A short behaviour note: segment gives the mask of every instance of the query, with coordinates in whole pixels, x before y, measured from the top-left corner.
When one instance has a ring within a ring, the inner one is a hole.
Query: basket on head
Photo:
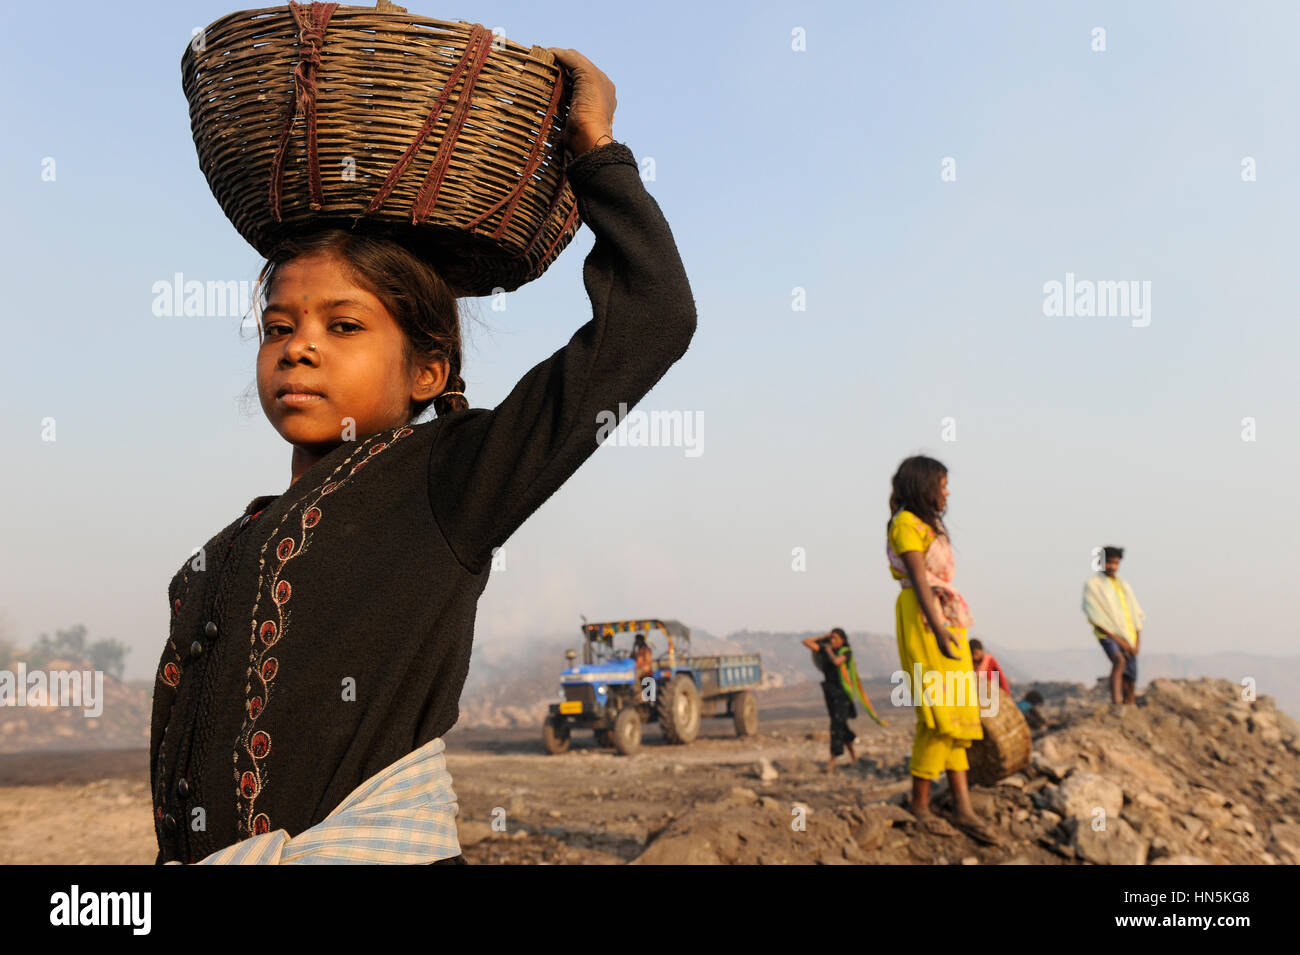
[[[333,225],[397,238],[431,264],[460,295],[477,295],[513,290],[542,274],[571,240],[579,225],[575,198],[564,176],[563,132],[570,92],[563,68],[546,49],[507,42],[481,25],[411,16],[403,8],[382,0],[374,8],[315,2],[236,12],[218,19],[194,37],[182,58],[182,82],[201,168],[218,203],[239,233],[265,258],[282,238]]]
[[[990,785],[1028,766],[1032,755],[1032,738],[1028,724],[1013,698],[998,686],[999,699],[996,716],[981,715],[981,724],[984,736],[982,740],[973,741],[967,752],[969,764],[968,781],[974,785]]]

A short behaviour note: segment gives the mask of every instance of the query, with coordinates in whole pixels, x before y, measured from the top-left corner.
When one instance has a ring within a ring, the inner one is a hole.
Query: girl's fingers
[[[546,48],[566,67],[576,72],[581,72],[596,68],[592,62],[576,50],[557,48]]]
[[[557,60],[574,74],[575,84],[575,95],[588,106],[611,118],[617,105],[616,88],[608,76],[586,57],[576,50],[554,47],[546,48]]]

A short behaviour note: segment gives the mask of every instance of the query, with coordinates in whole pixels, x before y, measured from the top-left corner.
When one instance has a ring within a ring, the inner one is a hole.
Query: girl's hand
[[[945,626],[933,627],[936,638],[940,652],[946,657],[950,659],[959,659],[959,654],[955,651],[956,639]]]
[[[612,139],[612,122],[617,103],[614,83],[587,58],[574,49],[546,48],[571,74],[573,88],[565,130],[565,145],[575,157],[593,149],[604,135]]]
[[[955,638],[948,630],[936,596],[932,587],[921,582],[926,579],[926,571],[922,551],[905,551],[901,556],[911,584],[917,595],[922,615],[923,624],[929,627],[935,636],[939,651],[948,659],[959,659],[959,655],[951,649],[955,643]]]

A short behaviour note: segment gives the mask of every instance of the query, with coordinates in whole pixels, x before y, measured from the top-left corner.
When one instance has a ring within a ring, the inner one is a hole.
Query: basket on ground
[[[571,240],[579,225],[575,199],[564,175],[563,134],[570,89],[564,69],[545,48],[522,46],[495,35],[481,24],[442,21],[408,14],[403,8],[381,0],[374,8],[316,3],[241,11],[218,19],[195,36],[182,57],[182,80],[200,165],[215,198],[240,235],[265,257],[282,237],[332,225],[398,238],[432,264],[462,296],[512,290],[541,275]]]
[[[969,764],[969,783],[976,785],[990,785],[1028,766],[1032,755],[1032,736],[1025,718],[1010,694],[998,687],[999,701],[996,715],[981,715],[981,722],[984,739],[973,741],[967,752]]]

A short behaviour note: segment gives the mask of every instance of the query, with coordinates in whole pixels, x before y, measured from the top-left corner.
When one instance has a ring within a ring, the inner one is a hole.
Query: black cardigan
[[[464,410],[340,444],[279,495],[259,497],[182,566],[169,585],[170,633],[155,682],[150,749],[151,778],[160,861],[194,861],[256,833],[283,828],[292,836],[318,823],[361,782],[453,726],[469,664],[477,602],[487,582],[493,548],[502,544],[597,449],[598,413],[636,404],[685,352],[696,328],[696,306],[672,235],[658,205],[644,188],[634,156],[626,146],[612,142],[575,158],[567,168],[580,216],[596,236],[582,273],[595,316],[562,348],[527,373],[497,408]]]

